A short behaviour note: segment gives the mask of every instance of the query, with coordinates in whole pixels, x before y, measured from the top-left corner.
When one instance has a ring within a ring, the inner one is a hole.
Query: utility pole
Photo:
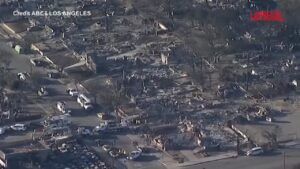
[[[196,58],[195,60],[196,56],[194,54],[192,57],[192,65],[193,73],[195,73],[196,63]]]
[[[33,67],[31,63],[30,65],[30,74],[34,73],[33,72]]]
[[[209,81],[209,89],[212,89],[212,77],[211,77],[213,72],[209,70],[208,74],[209,76],[208,75]]]
[[[168,16],[172,21],[173,19],[173,15],[172,4],[171,0],[167,0],[167,10]]]
[[[237,153],[237,155],[239,155],[240,149],[240,142],[238,136],[236,138],[237,145],[236,149]]]
[[[172,27],[174,30],[174,6],[172,0],[166,0],[164,3],[165,7],[164,7],[166,11],[166,13],[168,17],[171,21],[172,23]]]
[[[105,24],[106,32],[110,31],[109,30],[109,20],[108,7],[109,7],[108,0],[105,0],[105,11],[104,9],[105,15],[104,13],[105,17]]]
[[[203,72],[203,57],[200,58],[201,62],[201,75]]]
[[[247,57],[247,66],[246,79],[246,89],[248,92],[249,84],[249,55],[250,55],[248,52]]]
[[[286,154],[287,153],[283,152],[283,169],[286,169]]]

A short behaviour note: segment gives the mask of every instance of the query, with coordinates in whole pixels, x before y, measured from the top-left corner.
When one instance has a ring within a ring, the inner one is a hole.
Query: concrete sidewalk
[[[177,165],[180,167],[182,167],[194,165],[208,162],[220,160],[230,158],[236,158],[238,156],[236,152],[228,152],[230,153],[226,153],[214,156],[202,158],[196,161],[191,161]]]
[[[197,160],[189,161],[179,164],[170,164],[162,163],[164,164],[166,168],[171,169],[175,169],[182,168],[195,165],[209,162],[220,160],[231,158],[236,158],[238,156],[236,152],[230,152],[222,154],[209,157],[200,158]]]
[[[300,146],[300,142],[298,141],[288,141],[290,142],[280,143],[279,142],[279,146],[287,148],[297,147]]]

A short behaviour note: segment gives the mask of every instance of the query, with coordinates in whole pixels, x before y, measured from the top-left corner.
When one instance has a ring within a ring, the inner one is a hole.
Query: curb
[[[192,164],[184,164],[184,163],[177,166],[180,167],[186,167],[195,165],[200,164],[211,162],[216,161],[227,159],[232,158],[236,158],[239,156],[236,154],[234,155],[224,157],[216,158],[218,159],[213,159],[205,161],[195,161],[190,163]],[[207,157],[205,158],[210,158],[208,157]]]

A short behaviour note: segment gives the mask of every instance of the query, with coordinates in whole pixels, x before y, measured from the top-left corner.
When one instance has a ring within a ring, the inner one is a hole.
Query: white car
[[[100,124],[100,125],[95,127],[93,130],[95,132],[105,131],[108,127],[108,126],[104,124]]]
[[[9,127],[13,130],[18,131],[25,131],[27,128],[25,124],[16,124],[12,126]]]
[[[66,90],[69,95],[72,96],[78,96],[78,94],[79,94],[77,90],[73,88],[69,88]]]
[[[71,111],[66,109],[66,106],[65,102],[59,101],[61,102],[57,102],[57,109],[61,112],[65,114],[66,113],[71,113]]]
[[[108,152],[113,148],[109,145],[103,145],[102,147],[104,151]]]
[[[259,155],[264,153],[263,149],[261,148],[263,147],[255,147],[251,149],[252,150],[247,151],[246,155],[249,156],[254,156]]]
[[[19,73],[18,72],[17,76],[19,79],[25,81],[29,75],[29,74],[25,72],[21,73],[23,72]]]
[[[120,153],[116,151],[112,150],[113,151],[109,151],[109,155],[114,158],[118,158],[120,155]]]
[[[84,109],[86,110],[90,110],[94,107],[93,106],[92,104],[88,102],[89,103],[84,103],[83,106]]]
[[[91,136],[92,135],[92,131],[89,129],[83,127],[79,127],[77,130],[78,134],[85,135],[90,135]]]
[[[141,156],[142,152],[140,151],[133,151],[128,155],[127,159],[130,160],[135,160]]]
[[[48,90],[46,87],[41,87],[38,91],[38,95],[41,96],[48,96],[49,95]]]
[[[3,127],[0,127],[0,135],[4,134],[7,128]]]
[[[39,59],[35,59],[37,58],[33,59],[30,59],[30,61],[34,66],[39,67],[44,67],[50,64],[49,63],[49,62],[45,61],[47,60]]]
[[[127,121],[125,120],[121,120],[121,124],[120,122],[121,127],[128,127],[129,125]]]
[[[77,98],[77,101],[80,105],[82,107],[86,110],[89,110],[93,108],[93,103],[92,105],[91,101],[88,97],[83,94],[79,94]]]
[[[63,153],[69,152],[68,151],[67,146],[64,142],[59,148],[58,146],[58,150]]]

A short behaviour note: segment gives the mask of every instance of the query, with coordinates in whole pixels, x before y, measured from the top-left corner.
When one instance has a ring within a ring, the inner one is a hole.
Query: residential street
[[[57,101],[65,101],[68,106],[76,115],[71,117],[70,118],[73,123],[78,126],[95,126],[99,124],[98,120],[94,114],[88,115],[79,105],[76,101],[76,98],[73,98],[67,95],[66,91],[67,87],[66,85],[62,84],[60,80],[50,79],[46,76],[49,69],[40,67],[35,67],[30,63],[30,59],[34,55],[17,54],[14,50],[9,47],[5,39],[0,35],[0,51],[5,51],[6,54],[9,54],[5,57],[10,57],[11,62],[9,67],[10,67],[11,72],[16,74],[20,72],[39,72],[39,76],[44,76],[47,81],[47,84],[39,84],[45,86],[51,90],[53,94],[44,98],[37,98],[36,94],[31,92],[27,92],[26,95],[31,103],[36,106],[29,105],[25,105],[31,109],[27,111],[41,111],[47,114],[52,114],[56,111],[57,113],[56,106]],[[24,136],[20,136],[16,136],[16,140],[19,137],[21,140]],[[10,136],[6,138],[9,140]],[[33,110],[37,108],[39,110]]]

